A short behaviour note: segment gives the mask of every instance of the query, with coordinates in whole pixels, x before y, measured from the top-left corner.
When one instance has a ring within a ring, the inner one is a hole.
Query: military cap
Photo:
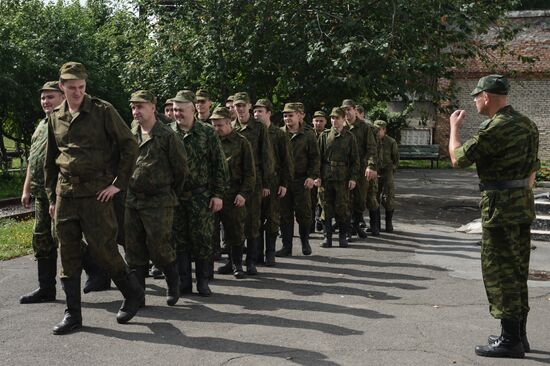
[[[385,128],[387,127],[387,123],[385,121],[381,120],[376,120],[372,123],[377,127],[386,129]]]
[[[234,104],[246,104],[250,103],[250,98],[247,92],[238,92],[233,96],[234,100]]]
[[[334,107],[331,112],[330,117],[339,117],[344,118],[345,116],[345,111],[340,107]]]
[[[59,86],[59,85],[58,81],[48,81],[38,90],[39,92],[48,91],[53,91],[62,92]]]
[[[173,100],[171,99],[167,99],[164,104],[165,106],[168,105],[173,104]]]
[[[214,109],[214,110],[211,117],[210,118],[211,120],[226,119],[231,119],[231,114],[229,110],[225,107],[221,106],[219,106]]]
[[[194,103],[196,102],[196,98],[194,93],[192,91],[185,89],[186,90],[182,90],[178,91],[175,97],[171,98],[172,102],[178,102],[185,103],[189,102]]]
[[[321,117],[325,118],[327,117],[325,112],[320,110],[316,111],[315,111],[313,115],[314,119],[316,117]]]
[[[473,96],[485,91],[489,93],[503,95],[507,95],[509,90],[509,84],[507,78],[501,75],[496,74],[492,74],[481,78],[478,82],[476,88],[469,94]]]
[[[253,107],[255,108],[258,107],[263,107],[267,109],[265,110],[272,111],[273,109],[273,105],[269,99],[264,98],[257,100],[257,101]]]
[[[230,95],[226,98],[226,102],[234,102],[234,95]]]
[[[365,111],[363,106],[361,105],[356,105],[356,108],[357,112],[364,113]]]
[[[88,76],[84,65],[80,63],[76,62],[67,62],[61,66],[60,71],[60,79],[65,80],[85,80]]]
[[[341,106],[342,108],[349,107],[356,107],[356,103],[351,99],[344,99]]]
[[[283,113],[289,113],[296,112],[300,112],[299,108],[300,107],[295,104],[297,103],[286,103],[284,106]]]
[[[305,113],[305,107],[303,103],[299,102],[298,102],[293,103],[297,106],[299,112]]]
[[[210,94],[207,90],[203,89],[199,89],[196,93],[196,99],[197,101],[202,100],[211,100],[211,98]]]
[[[151,103],[156,104],[156,98],[150,91],[146,90],[139,90],[133,93],[132,93],[129,101],[135,103]]]

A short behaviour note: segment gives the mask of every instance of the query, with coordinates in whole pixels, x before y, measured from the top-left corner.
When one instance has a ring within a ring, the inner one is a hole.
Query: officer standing
[[[220,220],[223,224],[224,228],[225,239],[229,247],[229,258],[227,263],[217,269],[219,274],[233,274],[237,279],[244,278],[242,263],[244,240],[244,225],[246,216],[245,205],[247,198],[254,191],[256,178],[255,174],[256,170],[251,146],[247,139],[235,131],[231,125],[231,113],[226,107],[217,107],[211,117],[214,128],[220,139],[229,173],[229,186],[223,197],[223,208],[218,214]]]
[[[145,290],[145,278],[148,271],[149,259],[164,273],[168,287],[167,296],[167,305],[175,305],[179,298],[179,279],[176,262],[176,254],[171,242],[174,209],[177,204],[177,195],[181,192],[185,178],[188,174],[185,148],[173,130],[156,118],[156,98],[150,91],[140,90],[132,94],[130,100],[133,118],[138,122],[132,129],[132,133],[139,145],[139,154],[130,179],[126,200],[125,221],[126,243],[125,252],[127,261],[130,267],[136,270],[141,285]]]
[[[311,232],[314,232],[314,228],[318,231],[323,231],[324,227],[324,188],[321,186],[316,186],[311,190],[312,208],[312,215],[315,219],[315,223],[312,226]],[[314,112],[313,117],[312,124],[315,133],[318,143],[322,134],[326,129],[327,121],[327,117],[324,111],[319,110]]]
[[[59,241],[62,269],[61,280],[66,296],[66,307],[64,319],[53,328],[54,334],[64,334],[82,327],[80,287],[80,278],[82,266],[81,240],[84,235],[91,251],[101,267],[107,271],[125,298],[117,316],[118,323],[126,323],[136,314],[144,297],[144,293],[134,272],[129,270],[117,247],[117,223],[112,202],[113,195],[126,188],[137,153],[137,145],[129,129],[112,105],[104,101],[85,94],[87,74],[84,65],[76,62],[68,62],[60,68],[60,87],[67,99],[50,114],[48,122],[48,139],[45,163],[45,186],[50,204],[49,209],[50,215],[55,218],[56,233]],[[118,165],[113,160],[112,144],[116,144],[119,152]],[[115,164],[117,175],[113,176]]]
[[[530,351],[526,333],[526,323],[529,310],[527,281],[529,272],[530,244],[530,226],[535,216],[533,191],[536,171],[541,167],[538,157],[539,135],[537,127],[530,119],[516,111],[508,103],[507,97],[509,86],[507,79],[501,75],[489,75],[480,79],[476,87],[472,92],[478,113],[490,117],[480,125],[478,133],[461,145],[460,138],[460,129],[465,117],[465,110],[457,110],[450,117],[450,132],[449,153],[454,167],[464,168],[475,163],[480,181],[482,226],[481,262],[483,278],[492,316],[501,320],[502,332],[500,336],[490,336],[488,345],[475,347],[476,355],[490,357],[503,357],[524,358],[524,353]]]
[[[321,179],[316,180],[316,185],[324,187],[325,205],[324,240],[320,246],[325,247],[332,247],[332,219],[334,216],[339,226],[339,247],[348,247],[346,231],[350,214],[350,203],[349,192],[355,189],[357,180],[360,175],[360,158],[356,141],[354,136],[349,130],[344,128],[345,120],[345,111],[339,107],[334,107],[330,115],[332,126],[330,130],[323,132],[319,141],[319,147],[321,159]]]

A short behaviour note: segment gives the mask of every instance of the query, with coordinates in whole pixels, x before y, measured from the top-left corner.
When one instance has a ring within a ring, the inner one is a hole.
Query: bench
[[[439,145],[435,144],[433,145],[399,145],[400,160],[430,160],[431,164],[431,168],[433,169],[433,163],[435,159],[438,167],[439,160],[440,156],[439,151]]]

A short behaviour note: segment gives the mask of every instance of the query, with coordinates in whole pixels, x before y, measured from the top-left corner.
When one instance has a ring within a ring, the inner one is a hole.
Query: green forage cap
[[[268,111],[272,111],[273,110],[273,106],[272,102],[269,99],[263,98],[258,100],[257,101],[253,107],[255,108],[258,107],[263,107],[267,109]]]
[[[87,76],[86,70],[83,64],[76,62],[67,62],[61,66],[60,71],[60,78],[63,80],[83,80],[87,79],[88,75]]]
[[[386,129],[385,128],[387,127],[387,123],[385,121],[381,120],[375,120],[373,124],[377,127],[382,128]]]
[[[171,99],[167,99],[164,104],[164,106],[168,105],[173,104],[173,100]]]
[[[313,115],[314,119],[316,117],[321,117],[326,118],[327,116],[325,112],[320,110],[319,111],[315,111]]]
[[[250,98],[247,92],[238,92],[233,96],[234,100],[234,104],[246,104],[250,103]]]
[[[53,91],[62,92],[59,87],[59,85],[58,81],[48,81],[38,90],[39,92],[48,91]]]
[[[211,120],[224,119],[231,119],[231,114],[229,110],[225,107],[221,106],[219,106],[214,109],[214,110],[211,117],[210,118]]]
[[[478,82],[476,87],[470,94],[474,96],[484,91],[489,93],[503,95],[507,95],[509,90],[509,84],[507,78],[501,75],[496,74],[492,74],[481,78]]]
[[[226,102],[234,102],[234,97],[233,95],[229,95],[226,99]]]
[[[303,103],[299,102],[296,102],[294,103],[298,109],[299,112],[305,113],[305,107]]]
[[[361,105],[356,105],[356,108],[357,112],[364,113],[365,111],[363,106]]]
[[[356,107],[356,103],[351,99],[343,99],[341,107],[343,108],[351,106],[352,107]]]
[[[186,90],[182,90],[178,91],[175,97],[171,98],[172,102],[179,102],[184,103],[189,102],[194,103],[196,102],[196,98],[194,93],[190,90],[184,89]]]
[[[202,100],[211,100],[211,96],[209,92],[207,90],[203,89],[199,89],[196,93],[196,99],[197,101]]]
[[[150,91],[146,90],[139,90],[131,94],[130,102],[139,103],[151,103],[156,104],[156,98]]]
[[[286,103],[284,106],[283,113],[289,113],[296,112],[300,112],[299,107],[295,104],[297,103]]]
[[[334,107],[331,112],[330,117],[340,117],[344,118],[345,114],[345,111],[340,107]]]

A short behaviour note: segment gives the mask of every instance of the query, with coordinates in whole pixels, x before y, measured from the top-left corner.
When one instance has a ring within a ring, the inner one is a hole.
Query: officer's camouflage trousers
[[[520,224],[495,227],[482,227],[482,234],[481,262],[484,283],[490,306],[490,314],[497,319],[512,319],[519,320],[529,312],[528,297],[528,288],[527,284],[529,268],[530,250],[530,224]]]
[[[126,259],[130,267],[134,268],[140,266],[148,265],[150,259],[157,267],[162,268],[173,262],[177,258],[172,243],[172,229],[174,213],[174,207],[157,207],[138,209],[126,207],[125,214],[125,222],[126,242],[125,251]]]
[[[379,171],[378,184],[378,202],[383,206],[386,211],[394,211],[395,198],[394,175],[393,168],[383,169],[380,173]]]
[[[267,234],[270,234],[274,235],[278,233],[280,224],[280,203],[281,199],[279,198],[277,193],[278,187],[273,186],[271,189],[271,194],[267,197],[262,198],[261,211],[261,223],[263,223],[263,228]]]
[[[348,188],[348,181],[328,181],[323,183],[324,187],[325,209],[325,218],[328,219],[336,218],[336,223],[345,223],[349,222],[350,216],[350,192]]]
[[[309,227],[311,224],[312,217],[311,208],[311,195],[309,190],[304,187],[305,178],[298,178],[293,180],[289,187],[285,196],[281,201],[281,225],[294,225],[294,215],[296,216],[296,220],[299,225],[303,225]]]
[[[35,221],[33,231],[32,243],[34,254],[36,258],[53,258],[57,256],[57,243],[55,237],[55,231],[53,227],[51,218],[49,214],[49,202],[47,198],[43,197],[35,197]]]
[[[209,207],[211,196],[209,191],[193,195],[188,199],[184,200],[180,200],[180,204],[176,207],[173,222],[173,234],[172,238],[176,252],[190,252],[194,259],[202,260],[206,260],[211,257],[213,249],[212,241],[214,226],[214,216]]]
[[[378,181],[377,179],[373,179],[369,181],[366,181],[365,187],[366,191],[366,208],[370,211],[376,210],[379,208],[378,193]],[[353,190],[357,190],[357,188]]]

